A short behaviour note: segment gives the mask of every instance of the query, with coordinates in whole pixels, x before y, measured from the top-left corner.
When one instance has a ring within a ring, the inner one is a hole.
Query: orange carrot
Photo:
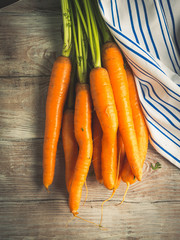
[[[101,161],[102,172],[103,180],[104,185],[109,189],[113,189],[115,186],[117,166],[117,131],[118,127],[117,112],[114,100],[112,89],[107,71],[101,67],[101,59],[99,35],[95,18],[93,13],[91,1],[89,0],[83,1],[83,2],[87,20],[87,33],[91,52],[93,65],[94,68],[90,71],[90,87],[93,104],[103,132],[102,142]]]
[[[116,187],[117,189],[119,185],[121,180],[121,173],[124,165],[125,159],[125,154],[126,156],[125,151],[124,144],[121,136],[119,130],[118,131],[117,138],[117,142],[118,152],[117,156],[119,164],[119,172],[117,177],[118,177],[117,187]]]
[[[92,161],[96,178],[98,182],[102,184],[103,182],[101,167],[101,153],[102,145],[101,147],[102,135],[102,131],[101,126],[98,119],[95,110],[93,113],[93,122],[92,126],[93,132],[93,154]]]
[[[92,118],[91,114],[92,112],[92,106],[90,93],[89,86],[87,83],[87,55],[88,51],[87,44],[83,37],[84,34],[81,21],[80,20],[79,12],[77,11],[77,7],[78,6],[74,5],[76,14],[76,24],[75,26],[74,18],[72,10],[72,4],[71,7],[72,27],[74,39],[76,56],[77,66],[77,75],[79,83],[77,84],[76,93],[75,103],[74,124],[75,137],[79,147],[79,151],[77,161],[75,166],[74,173],[70,190],[69,195],[69,204],[70,210],[74,216],[81,218],[77,216],[81,198],[82,188],[85,183],[91,162],[93,149],[92,132],[91,126]]]
[[[70,191],[69,200],[69,204],[71,212],[76,216],[78,213],[77,211],[79,207],[83,184],[84,186],[91,162],[93,149],[92,137],[91,126],[91,112],[92,110],[90,94],[89,90],[89,86],[86,84],[78,84],[76,92],[75,108],[74,125],[75,135],[77,142],[79,146],[79,152],[75,168],[71,186]]]
[[[74,110],[72,109],[67,109],[64,113],[63,117],[62,126],[62,140],[65,158],[65,171],[66,187],[68,191],[69,192],[73,176],[77,158],[78,156],[78,145],[75,138],[74,131]]]
[[[103,47],[102,54],[103,63],[109,74],[110,79],[114,95],[116,105],[118,113],[119,129],[121,135],[123,140],[128,161],[131,167],[133,173],[139,181],[142,177],[142,170],[138,147],[135,130],[133,120],[132,111],[130,103],[130,98],[126,73],[124,66],[123,58],[119,48],[115,43],[111,42],[106,42]]]
[[[69,192],[74,172],[76,162],[78,155],[78,145],[75,138],[74,131],[74,111],[75,91],[76,70],[75,57],[75,52],[73,47],[72,50],[73,50],[71,55],[72,59],[72,67],[71,76],[67,99],[66,104],[67,109],[64,111],[62,125],[62,141],[64,153],[65,161],[65,173],[66,187],[68,192]]]
[[[63,109],[65,102],[68,90],[70,80],[71,66],[71,62],[69,58],[63,56],[59,56],[56,60],[53,66],[48,91],[46,105],[46,113],[45,130],[43,150],[43,183],[47,190],[50,184],[51,185],[53,181],[55,166],[57,146],[58,141],[60,132],[63,112]]]
[[[109,78],[107,71],[103,68],[94,68],[90,73],[90,85],[91,93],[95,110],[102,128],[103,133],[102,142],[102,146],[101,161],[103,181],[105,186],[109,189],[113,189],[115,186],[117,166],[117,135],[118,123],[117,112],[114,100],[114,98]]]
[[[144,117],[140,104],[134,78],[133,74],[129,66],[126,70],[127,74],[128,83],[130,95],[131,96],[130,101],[132,109],[133,116],[133,120],[135,128],[137,139],[140,157],[141,164],[141,168],[142,168],[146,157],[148,146],[148,139],[149,135],[147,126]],[[122,180],[128,184],[133,184],[136,180],[133,173],[132,172],[128,162],[126,158],[125,164],[122,171]]]
[[[71,62],[69,58],[71,50],[71,25],[69,24],[70,18],[68,1],[61,0],[62,13],[63,17],[64,35],[64,43],[62,51],[62,56],[58,57],[55,62],[52,69],[50,81],[48,91],[46,105],[46,112],[45,129],[43,151],[43,183],[47,190],[50,184],[52,184],[54,176],[55,165],[56,157],[57,145],[60,133],[64,106],[68,90],[70,80],[71,70]]]

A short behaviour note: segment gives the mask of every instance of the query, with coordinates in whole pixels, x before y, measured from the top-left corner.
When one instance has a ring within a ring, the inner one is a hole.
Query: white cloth
[[[134,73],[139,96],[141,104],[150,133],[150,141],[154,148],[163,156],[175,165],[180,168],[180,75],[180,22],[180,0],[98,0],[99,8],[103,17],[115,40],[120,47],[124,54]]]

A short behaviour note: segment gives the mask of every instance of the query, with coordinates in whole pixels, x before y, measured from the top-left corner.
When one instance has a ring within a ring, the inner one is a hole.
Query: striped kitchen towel
[[[150,133],[150,141],[154,148],[163,156],[176,166],[180,168],[180,75],[180,22],[180,0],[98,0],[99,8],[103,17],[115,40],[120,47],[124,54],[134,73],[139,96],[141,104]]]

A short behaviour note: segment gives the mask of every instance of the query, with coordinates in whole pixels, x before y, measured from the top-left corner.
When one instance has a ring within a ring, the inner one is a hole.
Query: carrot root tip
[[[84,206],[86,202],[88,194],[88,189],[86,181],[85,182],[86,194],[85,199],[83,205]]]
[[[48,193],[50,193],[49,189],[49,185],[45,184],[47,185],[44,185],[44,186]]]
[[[123,197],[122,201],[118,204],[115,206],[121,205],[124,201],[129,188],[130,185],[131,184],[127,183],[127,187]]]
[[[140,181],[142,180],[142,173],[141,175],[137,177],[137,180]]]
[[[75,216],[76,217],[79,213],[76,211],[72,211],[73,216]]]

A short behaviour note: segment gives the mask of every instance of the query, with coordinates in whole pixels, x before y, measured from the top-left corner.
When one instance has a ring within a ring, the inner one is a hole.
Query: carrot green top
[[[68,91],[67,104],[67,108],[70,109],[74,109],[75,95],[75,91],[76,75],[76,70],[75,55],[75,50],[73,46],[72,47],[72,55],[71,53],[72,64],[71,77]]]
[[[86,21],[84,17],[83,13],[78,0],[74,0],[75,5],[81,19],[81,21],[83,25],[86,35],[88,35],[88,31]]]
[[[85,12],[86,13],[87,25],[87,35],[89,42],[90,47],[92,56],[93,65],[96,69],[96,67],[101,67],[101,62],[100,45],[100,40],[97,26],[94,14],[93,13],[92,7],[90,1],[88,0],[83,0]]]
[[[69,57],[71,52],[72,41],[71,26],[71,22],[70,13],[69,4],[67,0],[61,0],[62,15],[63,19],[64,38],[63,48],[62,51],[62,55],[66,57]]]
[[[107,26],[106,25],[100,13],[99,8],[97,2],[97,0],[93,0],[92,3],[93,1],[92,7],[93,5],[93,11],[94,11],[97,23],[100,30],[103,38],[103,42],[105,43],[109,41],[112,41],[112,37]]]
[[[71,15],[72,27],[74,42],[76,55],[77,67],[77,73],[78,79],[80,83],[86,83],[87,81],[87,66],[88,48],[88,43],[86,39],[86,36],[85,31],[87,31],[86,23],[82,21],[83,17],[82,12],[79,11],[78,8],[80,9],[79,5],[76,2],[78,1],[75,1],[74,8],[75,8],[76,18],[76,25],[74,15],[72,10],[72,6],[70,3],[71,9]],[[83,26],[84,24],[84,28]]]

